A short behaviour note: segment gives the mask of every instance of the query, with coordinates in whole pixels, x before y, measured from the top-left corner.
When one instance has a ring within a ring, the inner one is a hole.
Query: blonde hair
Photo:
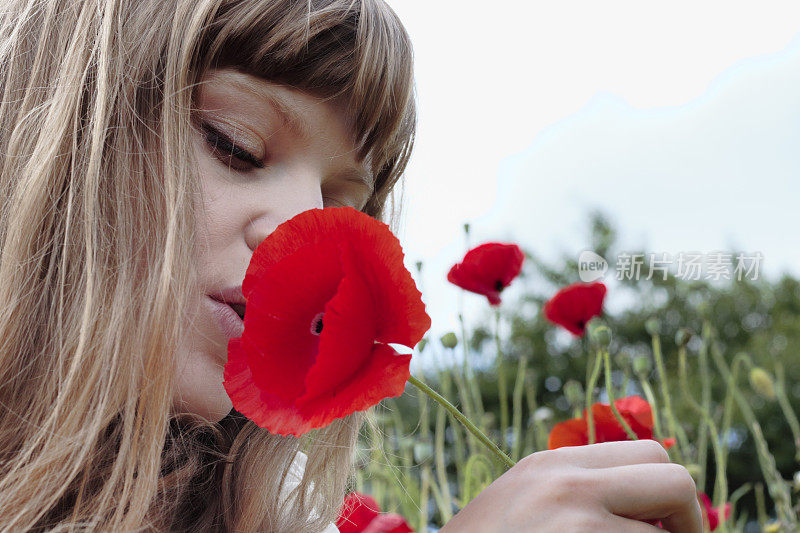
[[[356,413],[304,438],[273,436],[242,417],[230,416],[215,424],[194,415],[171,413],[175,368],[171,357],[182,335],[194,273],[195,160],[189,144],[193,91],[207,69],[226,66],[317,95],[345,98],[361,159],[369,156],[376,190],[362,211],[381,220],[391,203],[390,225],[396,232],[399,208],[393,193],[412,150],[415,125],[411,45],[395,13],[381,0],[5,0],[0,17],[0,340],[0,531],[319,531],[335,518],[342,502],[363,413]],[[278,498],[291,462],[299,449],[309,453],[305,477],[291,500]]]

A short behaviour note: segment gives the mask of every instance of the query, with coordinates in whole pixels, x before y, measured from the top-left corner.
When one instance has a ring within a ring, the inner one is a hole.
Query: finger
[[[605,481],[603,495],[606,508],[614,514],[639,520],[652,519],[660,519],[664,528],[674,533],[702,533],[702,517],[697,497],[696,486],[692,478],[683,466],[672,463],[664,464],[638,464],[590,471]]]
[[[645,463],[665,463],[669,461],[669,456],[661,444],[654,440],[643,439],[635,441],[619,441],[580,446],[558,448],[544,453],[560,454],[566,462],[584,468],[606,468]]]
[[[604,522],[604,529],[601,530],[616,533],[664,533],[665,530],[645,522],[632,519],[611,514]],[[597,532],[597,529],[592,530]]]

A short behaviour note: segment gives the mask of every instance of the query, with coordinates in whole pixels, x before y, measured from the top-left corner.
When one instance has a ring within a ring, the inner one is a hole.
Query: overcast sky
[[[788,270],[800,274],[800,246],[796,235],[800,222],[800,148],[800,5],[795,2],[676,1],[658,4],[635,1],[512,1],[476,2],[388,0],[405,24],[414,44],[419,120],[415,150],[407,171],[403,222],[399,234],[411,269],[417,259],[426,263],[422,286],[434,334],[456,328],[458,289],[445,282],[446,271],[464,255],[463,222],[472,223],[473,244],[493,240],[518,242],[550,259],[565,251],[576,255],[586,247],[586,213],[597,207],[607,212],[621,231],[621,246],[674,254],[692,250],[708,251],[731,247],[764,253],[763,270],[768,275]],[[464,295],[467,320],[476,320],[486,307],[485,297]]]

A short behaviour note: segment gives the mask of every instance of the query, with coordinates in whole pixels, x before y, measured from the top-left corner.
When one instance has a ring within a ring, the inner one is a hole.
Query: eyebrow
[[[306,120],[280,95],[253,85],[244,80],[234,79],[228,81],[242,90],[262,99],[267,100],[274,110],[294,135],[305,141],[309,140],[312,136],[311,129]],[[340,179],[361,184],[369,190],[371,195],[374,191],[374,180],[372,174],[366,170],[358,168],[349,168],[336,174],[336,179]]]

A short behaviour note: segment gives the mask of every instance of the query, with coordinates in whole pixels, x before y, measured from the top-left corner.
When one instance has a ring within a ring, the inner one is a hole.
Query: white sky
[[[415,152],[408,167],[403,224],[399,234],[411,270],[417,259],[425,261],[424,299],[433,321],[432,334],[456,328],[458,290],[445,280],[447,270],[465,254],[462,224],[472,223],[474,244],[491,240],[519,242],[548,258],[563,250],[576,255],[586,246],[586,213],[597,206],[611,215],[621,232],[623,246],[661,252],[706,251],[733,246],[764,253],[764,272],[800,271],[800,246],[795,235],[800,224],[800,148],[800,6],[797,2],[679,1],[658,4],[638,1],[455,1],[387,0],[406,26],[414,46],[419,118]],[[464,295],[467,320],[476,321],[487,306],[485,297]],[[513,300],[513,286],[504,301]]]

